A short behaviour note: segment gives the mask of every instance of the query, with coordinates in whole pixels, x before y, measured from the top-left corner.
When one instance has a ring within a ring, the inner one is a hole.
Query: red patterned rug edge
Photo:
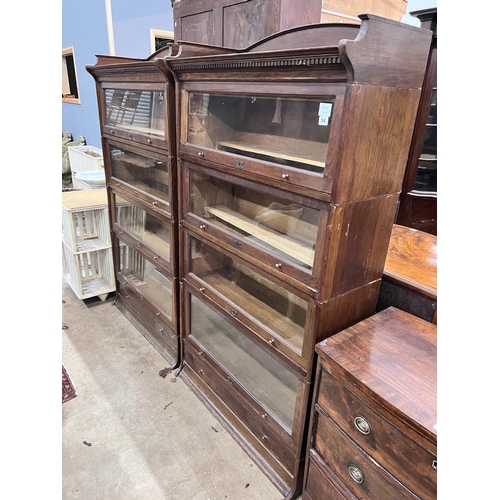
[[[67,371],[62,364],[62,403],[66,402],[76,397],[77,393],[75,388]]]

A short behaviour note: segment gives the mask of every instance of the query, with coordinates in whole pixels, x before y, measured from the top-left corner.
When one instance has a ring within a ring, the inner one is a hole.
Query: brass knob
[[[148,144],[151,144],[152,143],[151,139],[147,139]]]
[[[157,206],[157,202],[155,201],[153,201],[152,204],[153,206]]]
[[[203,224],[199,226],[201,230],[204,230],[206,226]]]
[[[281,269],[282,265],[281,263],[276,263],[275,266],[277,269]]]
[[[158,256],[154,256],[153,258],[154,260],[158,260],[159,257]]]
[[[198,151],[198,155],[201,159],[202,158],[204,157],[204,153],[200,151],[199,153]]]
[[[264,435],[262,436],[262,440],[267,440],[268,438],[268,436]]]
[[[272,345],[273,343],[274,345],[275,340],[276,339],[272,338],[268,340],[268,343]]]
[[[204,292],[205,291],[205,287],[200,287],[199,290],[200,292]]]
[[[264,413],[260,416],[262,416],[262,418],[267,418],[267,413]]]
[[[361,415],[356,415],[354,418],[354,424],[357,430],[363,434],[368,435],[371,431],[371,427],[367,419]]]
[[[285,174],[285,173],[281,175],[282,179],[287,180],[289,178],[289,174]]]
[[[363,483],[364,479],[365,479],[364,475],[360,469],[356,466],[354,465],[350,465],[348,469],[349,474],[353,480],[359,484]]]

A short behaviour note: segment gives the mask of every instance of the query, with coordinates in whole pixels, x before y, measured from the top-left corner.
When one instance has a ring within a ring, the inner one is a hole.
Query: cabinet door
[[[254,95],[236,95],[191,91],[182,93],[183,107],[188,112],[181,115],[182,126],[180,152],[207,160],[233,171],[238,175],[256,177],[276,183],[287,189],[301,187],[314,190],[329,192],[331,187],[331,172],[326,170],[328,145],[331,135],[336,127],[332,125],[339,112],[335,95],[313,97]]]
[[[156,264],[145,258],[141,253],[124,242],[119,240],[119,262],[118,266],[120,278],[137,291],[142,300],[146,300],[154,310],[158,311],[160,317],[173,326],[175,321],[173,321],[175,308],[174,303],[175,298],[174,293],[173,278],[157,267]]]
[[[285,367],[270,354],[259,346],[248,336],[234,326],[226,315],[222,314],[190,292],[187,297],[190,311],[188,334],[196,343],[230,378],[232,384],[241,388],[240,392],[260,407],[265,418],[270,419],[281,428],[291,437],[294,426],[294,419],[299,392],[299,378],[290,370]],[[286,441],[291,442],[289,437]]]
[[[205,297],[230,314],[239,323],[253,332],[259,342],[289,365],[297,369],[296,365],[302,366],[301,375],[307,375],[307,360],[301,357],[307,323],[306,317],[314,313],[314,306],[311,299],[306,300],[301,294],[268,277],[263,276],[259,270],[241,260],[206,243],[191,235],[183,252],[189,256],[188,273],[184,280],[203,292]]]
[[[172,167],[171,159],[162,152],[137,148],[123,143],[103,141],[105,152],[107,156],[107,175],[109,185],[115,189],[146,203],[152,211],[157,211],[171,217]]]
[[[103,85],[104,101],[104,110],[102,134],[124,139],[142,144],[154,146],[169,150],[170,146],[168,142],[168,124],[166,119],[167,97],[167,88],[165,84],[144,84],[139,87],[131,83],[107,83]]]
[[[141,206],[131,200],[129,200],[115,196],[115,212],[113,229],[122,240],[127,240],[132,247],[140,248],[144,254],[171,273],[174,273],[174,242],[172,242],[172,221],[168,218],[162,218],[150,213]]]
[[[264,190],[260,184],[243,184],[236,178],[219,178],[215,174],[189,168],[190,164],[185,161],[182,173],[184,190],[190,190],[183,198],[183,223],[195,231],[215,238],[222,244],[241,254],[245,259],[256,262],[265,272],[290,281],[299,289],[311,292],[311,288],[316,288],[318,280],[312,270],[316,268],[315,263],[321,256],[316,255],[316,243],[319,238],[318,229],[326,223],[328,205],[309,199],[294,197],[285,192]]]

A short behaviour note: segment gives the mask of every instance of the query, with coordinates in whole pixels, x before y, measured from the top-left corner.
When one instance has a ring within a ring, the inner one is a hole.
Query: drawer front
[[[360,399],[342,385],[326,370],[322,368],[320,376],[317,403],[325,412],[353,441],[371,456],[408,488],[422,498],[435,498],[437,493],[437,472],[432,465],[437,456],[423,448],[370,408]]]
[[[326,465],[332,472],[336,476],[359,498],[389,500],[417,499],[414,495],[379,465],[341,431],[336,424],[320,411],[315,413],[316,419],[316,429],[313,446]]]
[[[310,457],[304,493],[304,498],[308,498],[311,500],[357,500],[353,495],[344,495],[341,491],[341,486],[335,483],[333,479],[326,476],[316,463],[313,458]]]
[[[244,392],[235,381],[219,367],[216,367],[210,357],[191,341],[187,341],[185,345],[184,360],[210,388],[230,409],[244,424],[249,430],[277,459],[293,475],[295,463],[295,445],[283,429],[278,425],[274,423],[264,410],[254,403],[250,404],[244,397]]]

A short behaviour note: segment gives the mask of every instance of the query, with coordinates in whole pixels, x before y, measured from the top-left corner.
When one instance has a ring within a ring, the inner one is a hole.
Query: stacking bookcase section
[[[304,26],[273,35],[246,49],[214,54],[197,54],[192,45],[185,52],[181,41],[163,63],[175,76],[178,119],[179,208],[181,337],[183,348],[183,368],[181,375],[288,500],[301,494],[305,444],[305,432],[314,374],[315,343],[374,314],[424,75],[431,36],[430,31],[364,14],[361,25],[327,24]]]
[[[104,161],[109,202],[117,296],[116,305],[173,367],[179,364],[178,297],[178,225],[177,221],[175,111],[173,79],[163,65],[157,66],[155,59],[170,53],[171,48],[164,48],[144,60],[105,56],[98,56],[96,65],[86,67],[96,81]]]
[[[62,266],[63,276],[80,300],[98,296],[103,300],[116,289],[115,282],[107,197],[105,189],[75,191],[62,193]]]

